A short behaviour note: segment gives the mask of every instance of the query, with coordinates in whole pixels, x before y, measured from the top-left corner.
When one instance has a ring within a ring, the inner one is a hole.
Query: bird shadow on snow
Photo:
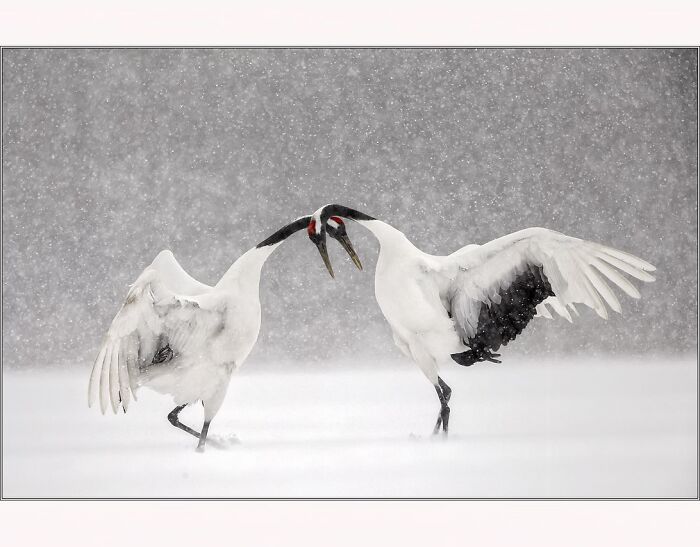
[[[211,447],[220,450],[227,450],[242,444],[242,441],[238,438],[236,434],[229,434],[225,435],[212,435],[208,436],[207,441],[207,447]]]

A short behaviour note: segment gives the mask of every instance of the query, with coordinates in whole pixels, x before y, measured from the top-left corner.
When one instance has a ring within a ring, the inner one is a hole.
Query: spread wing
[[[131,394],[135,395],[141,369],[153,363],[160,363],[202,345],[214,334],[223,330],[224,310],[223,305],[204,304],[201,296],[184,296],[176,294],[165,283],[163,273],[153,265],[146,268],[131,287],[124,303],[112,322],[93,366],[89,384],[88,403],[91,407],[99,397],[102,414],[110,403],[115,414],[121,404],[125,412],[128,408]]]
[[[452,281],[445,299],[458,331],[468,346],[497,350],[499,346],[515,338],[534,315],[552,317],[547,305],[571,322],[568,308],[576,312],[575,304],[580,303],[592,308],[601,318],[608,319],[606,304],[617,313],[621,312],[620,303],[606,280],[611,282],[633,298],[640,298],[640,293],[621,272],[647,283],[655,279],[647,272],[656,270],[654,266],[643,260],[627,253],[542,228],[531,228],[508,235],[472,249],[458,251],[446,258],[451,267],[457,266],[457,272]]]
[[[162,250],[153,261],[150,267],[158,270],[165,285],[172,290],[179,294],[194,295],[202,294],[211,290],[211,287],[196,280],[185,271],[175,258],[173,254],[170,250]]]

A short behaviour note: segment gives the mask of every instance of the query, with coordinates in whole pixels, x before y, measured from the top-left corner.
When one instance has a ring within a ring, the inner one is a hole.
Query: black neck
[[[343,217],[355,220],[375,220],[375,218],[353,209],[337,204],[325,206],[321,214],[321,221],[323,226],[331,216],[336,216]]]
[[[305,217],[302,217],[283,227],[256,246],[258,248],[275,244],[283,241],[294,233],[308,226],[311,218],[309,215]]]

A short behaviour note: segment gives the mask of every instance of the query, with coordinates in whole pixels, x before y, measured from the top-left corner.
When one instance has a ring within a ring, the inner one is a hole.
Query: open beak
[[[342,235],[336,239],[345,250],[352,260],[355,265],[359,270],[363,270],[363,266],[350,241],[347,235]]]
[[[328,255],[327,249],[326,242],[325,238],[316,244],[318,250],[329,273],[332,278],[334,278],[334,274],[330,259]]]

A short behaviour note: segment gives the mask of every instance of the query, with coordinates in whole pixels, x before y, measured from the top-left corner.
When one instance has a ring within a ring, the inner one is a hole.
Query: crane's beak
[[[328,255],[326,242],[325,237],[319,241],[320,242],[315,243],[319,252],[328,271],[331,277],[334,278],[334,274],[332,266],[330,259]]]
[[[355,265],[359,270],[363,270],[363,267],[358,255],[355,251],[349,238],[346,234],[336,237],[337,240],[347,253],[350,257]]]

